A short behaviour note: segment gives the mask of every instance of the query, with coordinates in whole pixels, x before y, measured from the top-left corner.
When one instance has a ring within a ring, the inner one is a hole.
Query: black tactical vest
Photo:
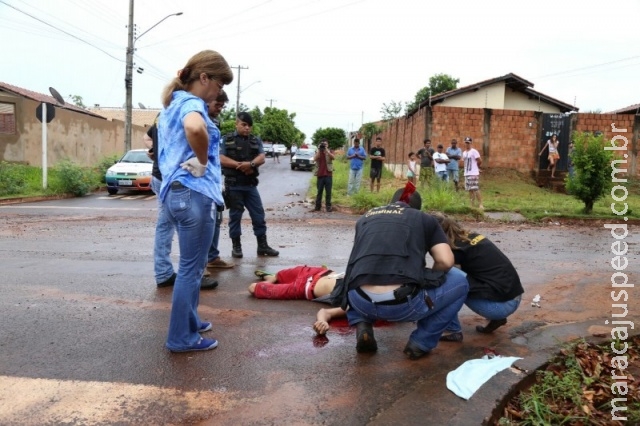
[[[225,147],[227,157],[239,162],[252,162],[259,154],[259,140],[256,136],[250,135],[247,139],[234,133],[230,133],[225,136],[223,140]],[[225,186],[236,186],[257,185],[257,178],[259,173],[258,168],[254,168],[254,174],[247,176],[242,172],[233,168],[222,167],[222,173],[225,177]]]

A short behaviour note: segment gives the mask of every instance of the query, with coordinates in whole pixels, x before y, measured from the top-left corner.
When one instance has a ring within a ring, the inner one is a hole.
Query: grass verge
[[[505,407],[503,416],[493,426],[582,425],[605,425],[616,426],[640,424],[640,392],[638,378],[640,374],[640,336],[635,336],[626,341],[626,347],[619,341],[606,343],[598,345],[581,340],[567,346],[548,365],[545,369],[536,373],[536,380],[529,388],[522,391],[511,399]],[[624,353],[625,367],[620,370],[620,363],[612,360],[617,356],[612,350],[612,344],[619,353]],[[616,401],[616,407],[623,406],[627,409],[612,412],[612,400],[623,397],[625,402]],[[626,421],[614,419],[614,415],[618,417],[626,417]],[[614,375],[625,379],[613,379]]]
[[[555,192],[537,186],[535,180],[529,176],[510,169],[482,169],[480,187],[485,211],[512,213],[518,213],[532,221],[538,221],[546,218],[585,219],[601,219],[606,220],[621,219],[611,211],[612,198],[608,195],[596,202],[592,213],[588,215],[583,213],[584,203],[570,195]],[[384,170],[379,193],[370,190],[369,165],[365,167],[359,193],[350,197],[346,195],[349,171],[349,164],[343,157],[334,161],[333,186],[332,196],[334,205],[351,209],[357,213],[361,213],[375,206],[383,205],[389,201],[396,189],[406,185],[406,179],[397,178],[388,170]],[[447,214],[482,217],[482,212],[470,206],[468,193],[464,189],[464,177],[460,176],[460,191],[456,192],[452,182],[446,183],[433,178],[426,186],[417,185],[423,201],[423,210],[443,212]],[[629,219],[640,219],[640,183],[636,180],[630,180],[625,185],[629,194],[624,201],[629,205],[626,215]],[[315,199],[316,187],[314,178],[311,182],[309,196]],[[617,208],[621,209],[623,205],[619,203]]]

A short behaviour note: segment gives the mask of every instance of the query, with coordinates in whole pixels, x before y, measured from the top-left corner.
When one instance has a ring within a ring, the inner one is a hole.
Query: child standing
[[[407,180],[415,185],[416,181],[415,179],[416,173],[416,157],[414,152],[410,152],[408,155],[407,168],[408,166],[407,174]]]

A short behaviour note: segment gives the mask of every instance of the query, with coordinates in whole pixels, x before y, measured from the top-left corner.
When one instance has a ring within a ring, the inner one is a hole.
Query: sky
[[[240,90],[240,102],[251,108],[272,106],[296,114],[295,124],[309,139],[318,128],[336,127],[348,131],[356,130],[364,123],[380,120],[383,104],[412,101],[434,74],[445,73],[459,79],[458,87],[513,73],[533,83],[535,90],[584,110],[605,112],[640,103],[640,1],[540,0],[533,2],[457,0],[442,1],[408,0],[243,0],[231,1],[157,0],[0,0],[0,38],[3,42],[0,81],[47,95],[52,86],[66,98],[81,96],[86,106],[121,107],[125,104],[124,78],[130,1],[134,1],[135,44],[134,69],[143,68],[143,73],[133,72],[133,104],[159,109],[162,89],[193,54],[208,48],[220,52],[234,69],[235,80],[226,90],[234,107]],[[182,11],[182,15],[163,18]]]

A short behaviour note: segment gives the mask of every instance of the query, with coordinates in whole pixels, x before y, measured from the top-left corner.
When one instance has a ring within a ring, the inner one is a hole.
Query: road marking
[[[121,195],[101,196],[97,197],[98,199],[105,200],[113,200],[117,199],[124,200],[139,200],[141,199],[146,201],[147,200],[151,200],[156,198],[156,197],[155,193],[154,195]]]
[[[22,205],[9,205],[5,206],[0,206],[0,209],[43,209],[47,210],[54,209],[84,210],[110,210],[114,211],[118,210],[129,211],[152,211],[157,209],[155,208],[134,208],[112,207],[89,207],[59,206],[34,206],[30,205],[28,206]]]
[[[0,405],[0,423],[7,424],[163,424],[167,415],[176,416],[174,424],[179,424],[194,419],[210,418],[219,413],[231,410],[238,402],[234,393],[221,388],[212,390],[184,391],[180,389],[116,382],[105,382],[74,380],[35,379],[0,375],[0,401],[9,402]]]

